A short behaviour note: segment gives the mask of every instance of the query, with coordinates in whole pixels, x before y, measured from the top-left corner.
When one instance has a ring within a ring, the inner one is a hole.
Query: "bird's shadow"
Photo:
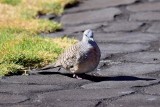
[[[156,80],[157,79],[149,78],[141,78],[133,76],[111,76],[113,77],[109,76],[111,77],[107,76],[98,76],[86,74],[81,74],[77,76],[81,77],[83,79],[95,82],[110,81],[135,81],[139,80],[148,81]],[[39,74],[44,75],[54,75],[58,74],[63,75],[68,77],[73,78],[73,74],[65,74],[57,72],[39,72]]]

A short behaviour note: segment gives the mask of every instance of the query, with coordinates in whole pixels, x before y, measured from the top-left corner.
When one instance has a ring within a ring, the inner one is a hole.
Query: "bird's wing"
[[[67,69],[69,69],[75,65],[77,61],[78,57],[79,59],[79,53],[78,55],[79,51],[79,43],[78,43],[74,45],[73,45],[62,53],[58,59],[55,64],[57,66],[61,66]]]

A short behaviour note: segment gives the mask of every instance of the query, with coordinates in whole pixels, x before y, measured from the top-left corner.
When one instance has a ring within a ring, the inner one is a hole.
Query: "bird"
[[[45,70],[60,67],[58,68],[63,68],[72,73],[74,78],[81,79],[78,75],[78,74],[82,74],[90,72],[97,68],[98,65],[100,61],[101,53],[100,49],[94,39],[94,34],[92,30],[90,29],[84,30],[82,40],[73,45],[64,51],[59,57],[56,62],[52,64],[41,68],[41,70]]]

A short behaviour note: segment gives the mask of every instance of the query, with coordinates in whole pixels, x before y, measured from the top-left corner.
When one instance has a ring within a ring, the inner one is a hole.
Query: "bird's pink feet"
[[[79,79],[83,79],[82,78],[75,74],[73,74],[73,78]]]

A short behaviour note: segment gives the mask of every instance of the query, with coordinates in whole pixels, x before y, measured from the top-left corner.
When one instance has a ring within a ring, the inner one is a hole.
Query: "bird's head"
[[[82,41],[94,41],[94,35],[92,30],[90,29],[86,29],[88,30],[85,30],[83,34],[83,38]]]

